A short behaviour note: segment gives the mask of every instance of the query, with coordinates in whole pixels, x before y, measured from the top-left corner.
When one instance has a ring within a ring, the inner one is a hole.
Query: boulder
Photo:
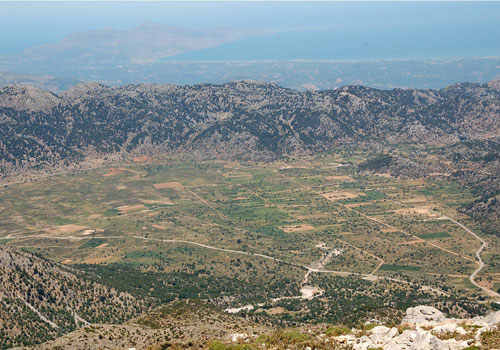
[[[400,349],[409,350],[448,350],[447,345],[441,340],[427,331],[418,329],[416,330],[405,330],[400,336],[395,338],[394,342],[402,348]]]
[[[240,340],[248,338],[248,334],[244,333],[232,333],[234,334],[230,334],[228,337],[232,342],[236,342]]]
[[[391,339],[400,333],[396,327],[390,328],[383,326],[378,326],[376,327],[372,329],[372,333],[370,337],[370,340],[375,344],[387,344],[389,341]]]
[[[419,325],[433,325],[441,322],[446,319],[445,315],[440,311],[433,307],[429,306],[418,306],[407,309],[405,318],[401,322],[402,324]]]
[[[356,343],[357,340],[356,336],[355,336],[351,334],[346,334],[348,335],[343,335],[334,337],[335,340],[341,343],[353,344]]]
[[[462,350],[468,348],[471,342],[472,341],[458,341],[455,339],[449,339],[443,341],[447,347],[446,349],[451,350]]]
[[[455,323],[449,323],[451,324],[446,324],[434,327],[432,331],[436,333],[453,333],[455,332],[459,334],[463,335],[467,334],[467,331],[463,328],[459,326]]]

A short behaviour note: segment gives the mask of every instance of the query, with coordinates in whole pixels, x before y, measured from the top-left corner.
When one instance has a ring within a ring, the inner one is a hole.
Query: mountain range
[[[462,140],[480,139],[499,135],[500,90],[498,81],[482,84],[467,83],[454,85],[441,90],[423,90],[409,89],[380,90],[359,86],[348,86],[334,90],[314,92],[300,92],[265,83],[250,81],[241,81],[222,85],[164,86],[147,84],[109,87],[98,84],[79,85],[60,95],[30,87],[20,86],[9,86],[0,90],[0,157],[3,176],[13,169],[49,167],[120,153],[145,153],[164,152],[189,155],[195,158],[216,158],[248,160],[266,160],[286,156],[309,154],[331,150],[338,146],[353,143],[383,145],[414,143],[432,145],[450,144]]]

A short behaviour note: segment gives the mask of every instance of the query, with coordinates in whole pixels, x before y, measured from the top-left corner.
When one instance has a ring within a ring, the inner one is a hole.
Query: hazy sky
[[[359,36],[365,33],[379,33],[382,41],[385,34],[403,30],[418,36],[420,32],[435,46],[441,45],[439,41],[434,42],[433,34],[442,31],[456,34],[455,40],[460,41],[462,37],[475,45],[474,49],[484,46],[483,54],[493,53],[495,46],[500,50],[500,2],[384,2],[380,3],[366,2],[104,2],[0,2],[0,54],[15,53],[29,46],[57,41],[66,35],[74,32],[107,28],[123,29],[135,26],[144,21],[152,21],[168,25],[186,27],[203,27],[226,26],[278,31],[308,30],[312,33],[325,29],[325,33],[344,34],[347,41],[350,34]],[[456,43],[466,48],[468,43]]]

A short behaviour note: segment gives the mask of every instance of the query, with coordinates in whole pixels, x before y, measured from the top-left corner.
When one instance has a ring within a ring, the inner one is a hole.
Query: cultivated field
[[[283,289],[269,292],[267,297],[300,296],[300,289],[320,277],[355,275],[368,280],[392,278],[396,281],[434,288],[439,293],[453,293],[470,297],[484,296],[486,292],[474,286],[468,278],[478,267],[475,255],[482,242],[448,218],[458,221],[487,241],[488,245],[481,255],[486,265],[476,276],[476,281],[486,288],[496,290],[500,285],[500,269],[498,265],[499,240],[482,234],[475,222],[457,212],[457,207],[472,200],[471,194],[440,176],[414,180],[402,180],[384,176],[369,176],[357,174],[355,165],[368,156],[360,152],[349,155],[334,154],[294,161],[267,163],[245,163],[214,161],[191,163],[160,157],[138,157],[112,167],[60,175],[23,184],[4,186],[0,188],[0,242],[40,252],[49,259],[68,264],[126,265],[164,273],[185,272],[243,280],[276,281]],[[271,314],[281,309],[272,307]]]

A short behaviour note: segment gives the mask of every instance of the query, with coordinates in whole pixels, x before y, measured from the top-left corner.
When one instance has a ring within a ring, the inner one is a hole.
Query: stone
[[[372,335],[371,333],[370,340],[375,344],[383,344],[387,342],[386,336],[390,331],[391,329],[387,327],[383,326],[377,326],[372,329]]]
[[[349,334],[347,335],[343,335],[334,337],[335,340],[341,343],[353,344],[354,343],[358,340],[357,339],[354,335]]]
[[[463,328],[459,326],[455,323],[449,323],[451,324],[446,324],[434,327],[432,331],[436,333],[453,333],[455,332],[459,334],[463,335],[467,334],[467,331]]]
[[[385,334],[389,332],[390,330],[390,328],[383,326],[376,326],[371,330],[372,334]]]
[[[458,341],[455,339],[454,339],[443,340],[444,344],[448,347],[445,349],[454,350],[462,350],[470,346],[468,341]]]
[[[444,314],[440,311],[433,307],[429,306],[418,306],[407,309],[405,318],[401,322],[402,324],[419,325],[429,325],[436,324],[445,320],[446,318]]]
[[[393,327],[392,327],[388,333],[386,334],[386,338],[390,339],[395,337],[399,335],[399,330],[397,328]]]
[[[232,342],[236,342],[240,340],[240,339],[244,339],[248,338],[248,334],[244,333],[233,333],[228,336],[231,340]]]

